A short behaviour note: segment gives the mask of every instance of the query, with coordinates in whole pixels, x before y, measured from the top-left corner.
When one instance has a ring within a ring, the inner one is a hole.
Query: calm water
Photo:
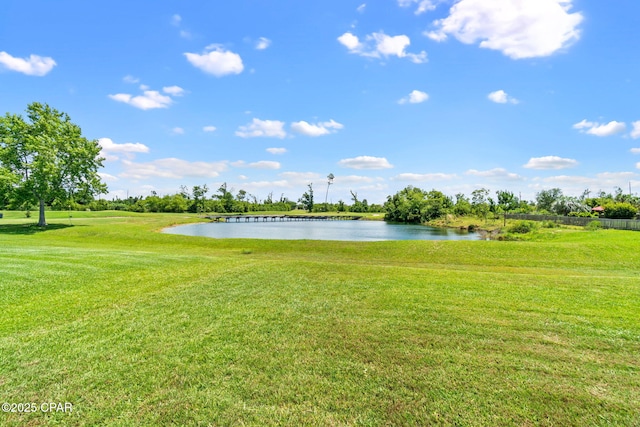
[[[247,238],[297,240],[301,239],[318,240],[373,241],[392,240],[477,240],[478,236],[474,233],[470,233],[451,229],[437,228],[419,225],[388,224],[383,221],[289,221],[285,222],[258,222],[200,223],[178,226],[163,230],[165,233],[216,238]]]

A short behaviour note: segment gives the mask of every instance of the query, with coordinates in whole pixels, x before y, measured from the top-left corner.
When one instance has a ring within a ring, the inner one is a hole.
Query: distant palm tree
[[[327,203],[328,195],[329,188],[331,184],[332,184],[334,179],[334,175],[331,173],[327,176],[328,182],[328,184],[325,199],[325,204]]]

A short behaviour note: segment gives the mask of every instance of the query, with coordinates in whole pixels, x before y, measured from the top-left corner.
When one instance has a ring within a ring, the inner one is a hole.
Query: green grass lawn
[[[157,233],[163,226],[199,220],[196,215],[105,213],[47,213],[50,227],[42,232],[20,213],[6,213],[0,224],[0,395],[4,403],[72,402],[73,413],[1,413],[0,425],[118,425],[256,425],[619,426],[640,426],[640,232],[549,230],[537,242],[470,241],[334,242],[327,241],[219,240]]]

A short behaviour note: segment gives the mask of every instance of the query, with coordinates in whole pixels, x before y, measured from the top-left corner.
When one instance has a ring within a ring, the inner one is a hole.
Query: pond
[[[479,240],[478,234],[455,229],[437,228],[420,225],[390,224],[383,221],[355,221],[345,220],[343,221],[305,221],[283,222],[216,222],[188,224],[165,229],[164,233],[215,238],[249,238],[253,239],[314,240],[371,241],[398,240]]]

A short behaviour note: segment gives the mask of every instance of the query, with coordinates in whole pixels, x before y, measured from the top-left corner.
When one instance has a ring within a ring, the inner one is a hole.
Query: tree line
[[[483,188],[472,191],[470,198],[461,193],[455,195],[454,199],[437,190],[426,191],[416,187],[408,186],[388,198],[383,206],[385,213],[385,220],[397,222],[414,223],[426,222],[449,215],[464,216],[473,215],[486,219],[490,215],[498,215],[508,213],[523,213],[552,214],[565,216],[596,217],[601,215],[607,218],[635,218],[640,208],[640,198],[634,195],[626,194],[619,188],[612,194],[601,191],[591,198],[591,192],[586,189],[580,197],[565,196],[560,188],[538,191],[534,201],[521,200],[512,192],[504,190],[497,190],[494,198],[488,189]],[[594,212],[597,207],[601,208]]]
[[[309,212],[384,212],[386,221],[421,223],[451,215],[461,216],[472,215],[484,218],[505,213],[533,213],[584,216],[602,215],[609,218],[634,218],[640,207],[640,199],[617,188],[613,194],[600,192],[591,197],[591,192],[586,189],[580,197],[565,196],[559,188],[540,191],[534,201],[521,200],[510,191],[498,190],[494,195],[486,188],[475,189],[469,196],[459,193],[453,198],[436,189],[428,191],[413,186],[409,186],[388,197],[382,205],[370,203],[351,190],[350,201],[327,202],[330,188],[335,178],[333,174],[328,174],[324,203],[316,203],[312,182],[298,200],[290,200],[282,194],[276,201],[271,192],[264,201],[241,189],[236,193],[224,183],[212,194],[206,184],[189,187],[182,186],[176,194],[160,196],[155,192],[145,197],[140,196],[109,200],[95,198],[108,190],[97,172],[103,165],[98,142],[83,137],[79,126],[71,122],[69,116],[50,107],[46,104],[32,103],[27,108],[27,117],[8,113],[0,119],[0,209],[24,210],[29,214],[32,209],[38,209],[40,226],[46,225],[45,210],[125,210],[137,212],[149,212],[238,213],[303,209]],[[593,213],[593,207],[600,207],[600,214]]]
[[[341,200],[336,203],[315,203],[312,184],[308,184],[309,190],[296,201],[291,200],[282,193],[278,199],[274,198],[273,193],[269,193],[265,199],[260,199],[256,196],[242,189],[236,192],[228,187],[227,183],[222,183],[216,191],[212,192],[206,184],[191,187],[181,186],[179,191],[174,194],[160,196],[153,190],[149,196],[134,196],[123,199],[115,198],[111,200],[75,197],[56,200],[50,204],[49,209],[54,210],[90,210],[94,211],[115,210],[138,212],[195,213],[231,213],[270,212],[284,212],[298,209],[310,212],[355,212],[359,213],[374,212],[383,212],[383,205],[369,204],[366,199],[360,200],[357,193],[352,192],[351,204]],[[10,197],[2,197],[0,201],[0,209],[30,210],[32,205]]]
[[[262,200],[242,189],[236,192],[223,183],[212,193],[206,184],[190,187],[183,186],[174,194],[161,196],[154,192],[145,197],[137,196],[124,199],[116,198],[112,200],[98,199],[89,196],[54,200],[48,208],[55,210],[119,210],[137,212],[212,213],[284,212],[299,209],[309,212],[362,213],[376,212],[385,214],[386,221],[406,223],[422,223],[452,215],[459,217],[472,215],[486,220],[491,216],[495,217],[505,213],[546,214],[592,217],[603,216],[607,218],[635,218],[640,208],[640,198],[626,194],[619,188],[613,193],[598,192],[592,198],[587,190],[580,197],[566,196],[559,187],[537,192],[534,200],[521,200],[512,192],[505,190],[491,191],[485,188],[476,189],[468,196],[459,192],[453,198],[436,189],[427,191],[417,187],[409,186],[386,198],[385,204],[371,204],[365,199],[360,199],[356,192],[351,191],[351,199],[347,202],[340,200],[336,203],[315,203],[313,184],[309,184],[307,190],[296,202],[282,195],[276,200],[271,192]],[[26,209],[20,198],[11,198],[10,193],[0,191],[0,209]],[[591,209],[602,206],[602,212],[595,212]]]

